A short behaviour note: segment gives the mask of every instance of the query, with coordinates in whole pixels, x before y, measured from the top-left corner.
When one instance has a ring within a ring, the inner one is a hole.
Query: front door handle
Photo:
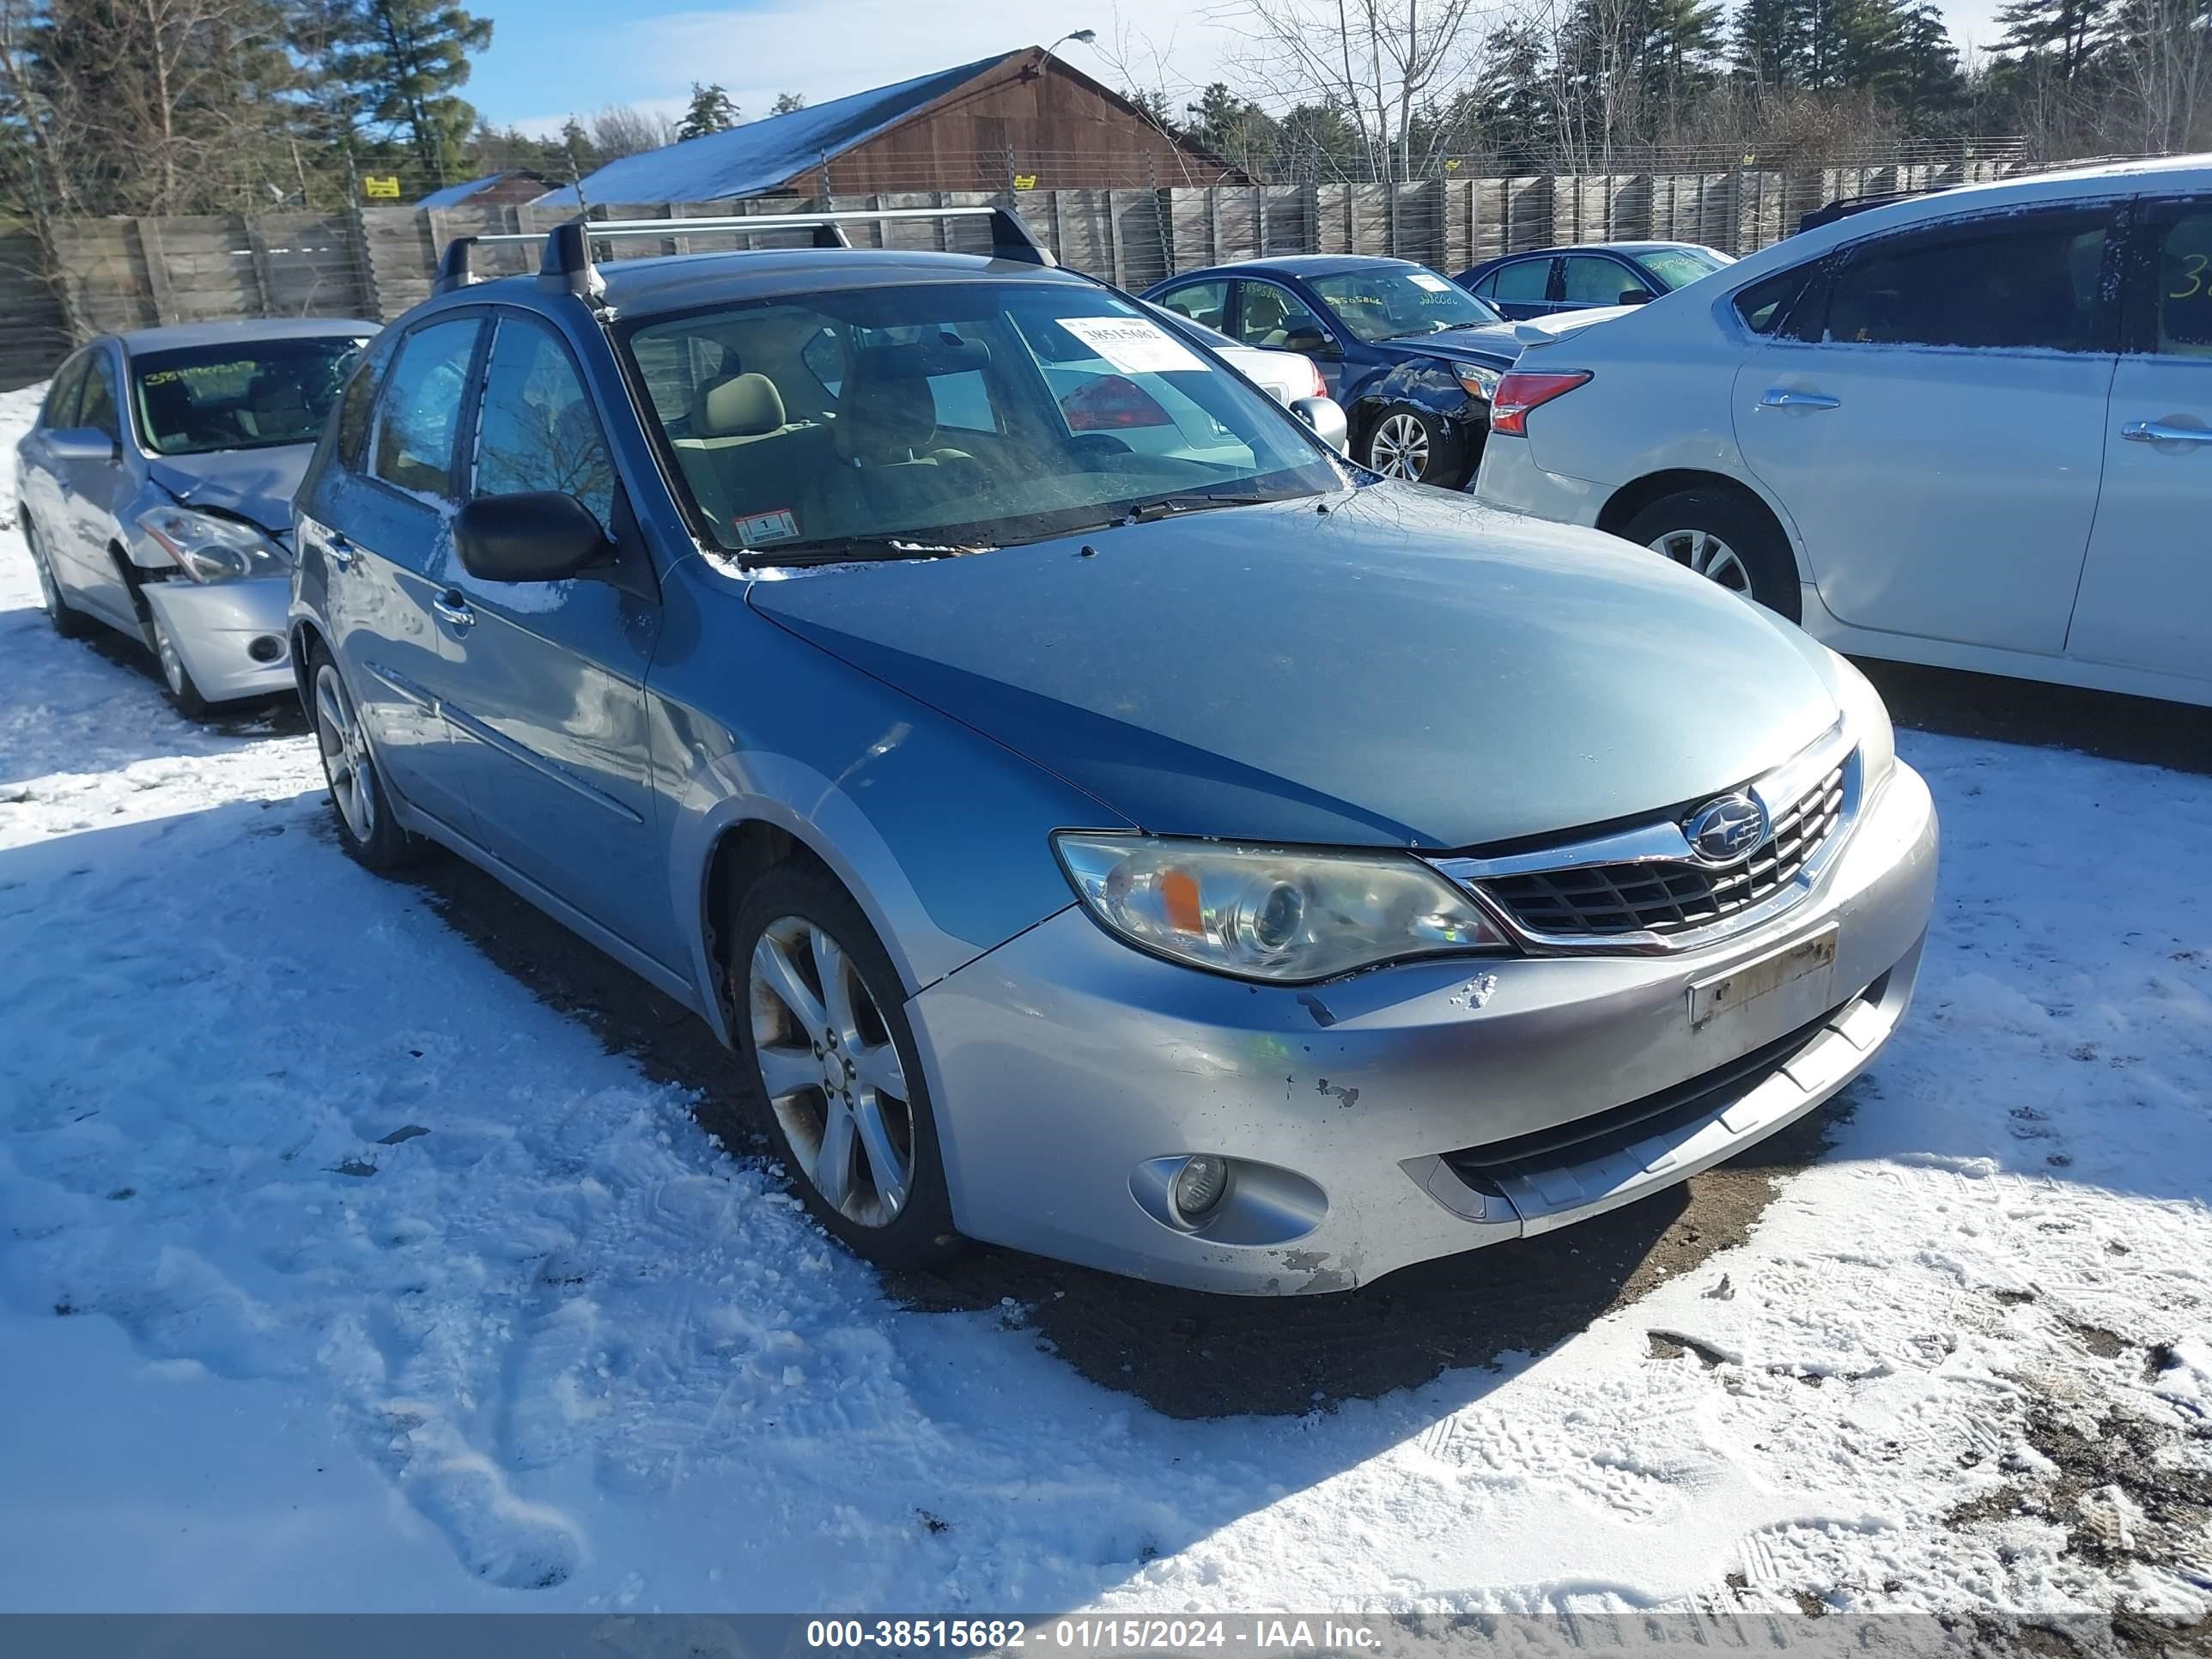
[[[343,571],[350,570],[358,556],[358,550],[343,536],[336,532],[328,532],[324,538],[323,544],[325,552],[337,568]]]
[[[1840,407],[1841,398],[1831,395],[1781,387],[1771,387],[1763,393],[1757,406],[1763,409],[1801,409],[1814,410],[1833,410]]]
[[[472,625],[477,617],[475,612],[457,591],[449,590],[433,599],[433,609],[440,617],[454,627],[464,628]]]
[[[2212,428],[2178,426],[2165,422],[2144,420],[2129,422],[2121,428],[2121,436],[2127,441],[2147,443],[2173,442],[2190,444],[2212,444]]]

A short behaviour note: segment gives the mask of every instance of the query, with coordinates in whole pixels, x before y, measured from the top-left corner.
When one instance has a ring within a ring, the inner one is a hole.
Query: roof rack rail
[[[852,247],[842,227],[848,223],[987,217],[990,222],[992,258],[1051,267],[1058,262],[1014,210],[1003,206],[970,206],[827,210],[820,212],[659,220],[568,221],[544,233],[509,233],[462,236],[447,245],[431,292],[441,295],[475,283],[471,255],[477,246],[543,242],[544,252],[538,280],[541,288],[573,293],[590,303],[598,303],[605,288],[591,256],[591,242],[646,237],[661,239],[708,233],[739,234],[798,229],[812,229],[815,247]]]

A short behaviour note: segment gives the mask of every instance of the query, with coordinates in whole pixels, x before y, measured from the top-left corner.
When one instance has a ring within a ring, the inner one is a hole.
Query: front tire
[[[740,1093],[766,1128],[805,1203],[823,1226],[863,1257],[888,1268],[908,1270],[934,1266],[959,1251],[933,1113],[896,969],[857,903],[826,873],[783,864],[764,873],[738,903],[727,930],[731,1021],[740,1064]]]
[[[53,629],[64,639],[75,639],[85,637],[91,631],[92,620],[70,605],[59,586],[34,527],[27,521],[23,526],[24,538],[39,580],[42,606]]]
[[[307,713],[316,735],[340,844],[349,855],[373,872],[387,874],[416,860],[422,844],[401,828],[393,814],[357,710],[327,649],[317,645],[309,658]]]
[[[148,617],[150,643],[158,661],[171,702],[183,717],[194,721],[204,720],[211,714],[211,706],[198,689],[167,627],[156,612]]]
[[[1387,406],[1364,435],[1363,462],[1371,470],[1390,478],[1448,488],[1462,488],[1468,479],[1468,447],[1464,437],[1449,423],[1431,413],[1403,404]]]
[[[1626,539],[1651,550],[1795,623],[1802,620],[1802,596],[1794,558],[1782,530],[1763,509],[1725,489],[1694,489],[1674,493],[1640,510],[1620,532]]]

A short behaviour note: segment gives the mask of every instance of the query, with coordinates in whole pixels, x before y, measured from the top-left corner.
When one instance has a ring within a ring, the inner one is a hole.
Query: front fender
[[[713,641],[713,652],[679,644],[656,664],[653,682],[653,755],[670,812],[668,872],[675,915],[684,921],[701,1010],[727,1041],[710,950],[709,874],[721,838],[748,821],[772,824],[814,852],[853,895],[882,940],[909,996],[1075,902],[1050,847],[1052,831],[1068,827],[1133,828],[1126,819],[1016,753],[792,635],[744,605],[740,581],[687,561],[667,586],[675,612],[699,603],[707,627],[668,629],[663,641]]]
[[[1363,431],[1389,406],[1408,405],[1427,411],[1468,431],[1479,430],[1486,418],[1486,409],[1469,396],[1449,364],[1434,357],[1397,362],[1359,385],[1352,422],[1355,432]]]

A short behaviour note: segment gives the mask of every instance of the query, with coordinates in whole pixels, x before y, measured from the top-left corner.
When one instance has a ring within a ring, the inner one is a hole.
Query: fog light
[[[1225,1194],[1229,1179],[1229,1167],[1224,1158],[1210,1155],[1197,1155],[1188,1159],[1174,1181],[1172,1194],[1177,1214],[1186,1222],[1195,1223],[1218,1206]]]
[[[257,663],[271,664],[280,659],[284,653],[284,643],[278,636],[263,635],[255,638],[249,642],[247,648],[249,656]]]

